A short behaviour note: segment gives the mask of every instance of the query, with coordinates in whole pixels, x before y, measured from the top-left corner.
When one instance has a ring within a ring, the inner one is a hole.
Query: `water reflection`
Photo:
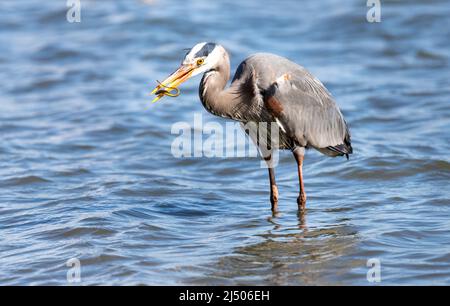
[[[265,285],[269,284],[276,285],[300,285],[322,283],[336,283],[345,280],[353,275],[353,268],[364,266],[364,261],[360,260],[350,261],[342,260],[354,252],[359,240],[357,232],[350,219],[344,223],[331,225],[326,228],[307,228],[307,212],[297,214],[297,222],[296,226],[289,227],[278,221],[280,213],[266,219],[271,228],[259,234],[260,241],[255,243],[236,248],[231,255],[223,256],[215,263],[207,266],[206,270],[214,271],[203,278],[193,278],[188,281],[198,284],[207,284],[226,279],[228,284],[247,285]]]
[[[298,228],[305,231],[307,230],[306,217],[308,210],[304,210],[306,211],[299,211],[297,212],[298,224]],[[278,223],[277,220],[282,214],[280,211],[272,212],[272,216],[267,217],[267,221],[272,224],[273,224],[274,228],[274,230],[279,230],[281,226],[281,223]]]

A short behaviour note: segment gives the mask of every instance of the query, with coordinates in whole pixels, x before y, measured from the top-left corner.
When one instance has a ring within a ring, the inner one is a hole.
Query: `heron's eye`
[[[204,63],[204,59],[198,59],[197,62],[198,67],[199,66],[203,64]]]

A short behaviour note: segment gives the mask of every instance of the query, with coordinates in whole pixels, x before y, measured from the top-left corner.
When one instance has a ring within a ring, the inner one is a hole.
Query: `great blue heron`
[[[328,156],[348,156],[352,151],[349,129],[343,116],[330,94],[323,84],[303,67],[285,58],[276,55],[265,53],[254,54],[246,59],[239,65],[231,84],[228,88],[225,88],[230,76],[230,62],[228,53],[220,44],[201,42],[187,52],[181,65],[175,72],[157,86],[152,93],[157,95],[155,102],[165,95],[178,95],[178,86],[191,77],[204,73],[199,88],[200,99],[206,110],[215,115],[244,122],[276,122],[280,129],[278,148],[292,150],[298,166],[299,188],[298,206],[300,211],[305,209],[306,199],[302,171],[305,148],[313,148]],[[278,190],[275,179],[274,169],[269,163],[270,197],[273,212],[277,210],[278,198]],[[269,162],[272,156],[263,156]],[[177,94],[172,94],[172,90],[177,90]]]

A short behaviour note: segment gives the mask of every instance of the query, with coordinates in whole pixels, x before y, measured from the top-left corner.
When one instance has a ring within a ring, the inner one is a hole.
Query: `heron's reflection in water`
[[[365,265],[357,260],[353,261],[343,259],[355,252],[355,246],[358,241],[357,232],[348,222],[324,227],[312,226],[307,226],[308,211],[297,214],[297,221],[287,223],[284,217],[291,218],[278,213],[273,215],[266,220],[273,227],[257,236],[261,238],[260,242],[237,248],[232,255],[223,257],[214,265],[211,277],[230,280],[235,284],[285,285],[294,284],[312,284],[321,281],[321,283],[333,283],[345,281],[345,275],[350,275],[353,268],[358,268]],[[325,271],[340,271],[332,275]]]
[[[306,221],[307,210],[303,211],[297,211],[298,224],[298,228],[301,230],[305,231],[307,230],[307,226]],[[281,215],[279,211],[274,211],[276,212],[272,212],[272,216],[268,217],[268,222],[274,225],[274,230],[276,230],[280,229],[281,225],[280,224],[276,222],[276,219],[280,217]]]

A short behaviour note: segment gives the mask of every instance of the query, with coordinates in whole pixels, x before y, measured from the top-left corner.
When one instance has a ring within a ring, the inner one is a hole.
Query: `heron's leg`
[[[299,210],[301,211],[305,210],[306,202],[306,194],[303,181],[302,168],[304,157],[304,148],[298,148],[293,151],[298,167],[299,186],[300,190],[299,192],[299,196],[297,200]]]
[[[270,194],[271,208],[273,212],[276,212],[278,207],[278,199],[279,193],[278,195],[278,190],[275,179],[274,168],[268,168],[269,170],[270,185],[271,187]]]
[[[270,198],[272,211],[275,212],[277,211],[278,203],[278,198],[279,194],[278,193],[278,189],[276,184],[274,168],[272,165],[271,160],[271,156],[264,158],[268,165],[269,176],[270,182]]]

